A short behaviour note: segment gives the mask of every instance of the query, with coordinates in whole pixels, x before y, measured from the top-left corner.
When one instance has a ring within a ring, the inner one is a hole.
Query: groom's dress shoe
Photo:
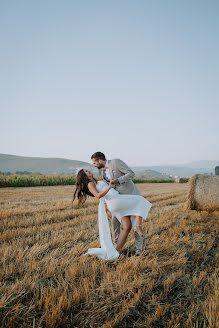
[[[138,256],[140,256],[142,254],[142,250],[136,249],[135,255]]]

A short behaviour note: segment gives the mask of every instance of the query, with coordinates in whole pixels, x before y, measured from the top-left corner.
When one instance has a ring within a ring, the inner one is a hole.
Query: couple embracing
[[[77,196],[79,205],[84,205],[88,195],[99,199],[98,215],[99,233],[101,248],[90,248],[86,254],[95,255],[100,259],[104,259],[111,262],[118,258],[127,239],[129,233],[133,227],[136,245],[136,255],[141,255],[145,233],[142,227],[142,220],[146,220],[147,216],[152,204],[142,196],[132,180],[135,174],[123,161],[119,159],[107,160],[105,156],[102,152],[96,152],[91,157],[93,163],[96,168],[101,169],[103,181],[97,181],[89,170],[84,169],[80,169],[76,178],[76,189],[74,194],[73,201]],[[104,200],[112,216],[112,234],[114,245],[113,245],[105,207]]]

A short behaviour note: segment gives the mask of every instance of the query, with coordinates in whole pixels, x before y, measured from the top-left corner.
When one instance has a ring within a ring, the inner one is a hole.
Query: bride
[[[73,198],[73,202],[77,196],[79,205],[84,205],[88,195],[99,199],[98,215],[99,231],[101,248],[90,248],[86,254],[95,255],[101,259],[105,259],[109,261],[113,261],[118,258],[125,243],[132,226],[140,236],[145,237],[145,233],[142,227],[142,219],[146,220],[149,211],[152,205],[150,202],[140,195],[135,195],[119,194],[119,192],[113,188],[111,181],[109,185],[103,181],[97,181],[89,170],[81,169],[76,176],[76,189]],[[122,228],[115,248],[112,242],[106,211],[104,203],[104,199],[106,203],[108,210],[113,213],[120,222],[122,226]]]

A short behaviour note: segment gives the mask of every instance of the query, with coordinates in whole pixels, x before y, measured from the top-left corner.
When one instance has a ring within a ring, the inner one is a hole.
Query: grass
[[[219,212],[197,212],[186,209],[188,184],[160,183],[153,184],[146,183],[138,185],[139,190],[153,205],[146,222],[143,223],[147,236],[144,243],[143,254],[139,257],[135,256],[135,248],[133,232],[130,233],[121,257],[113,263],[108,263],[89,256],[82,256],[88,248],[99,247],[97,216],[98,200],[90,198],[82,209],[75,204],[72,210],[71,202],[75,186],[63,186],[19,188],[5,188],[0,190],[0,228],[1,232],[0,265],[0,327],[105,327],[205,327],[216,328],[218,324],[218,269],[217,265],[218,223]]]

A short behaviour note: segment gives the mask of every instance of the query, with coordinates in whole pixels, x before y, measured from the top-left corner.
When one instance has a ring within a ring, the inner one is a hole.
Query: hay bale
[[[219,166],[216,166],[215,169],[215,175],[219,176]]]
[[[189,209],[200,210],[219,210],[219,176],[215,176],[205,175],[196,174],[191,178],[190,183],[190,187],[187,206]]]

